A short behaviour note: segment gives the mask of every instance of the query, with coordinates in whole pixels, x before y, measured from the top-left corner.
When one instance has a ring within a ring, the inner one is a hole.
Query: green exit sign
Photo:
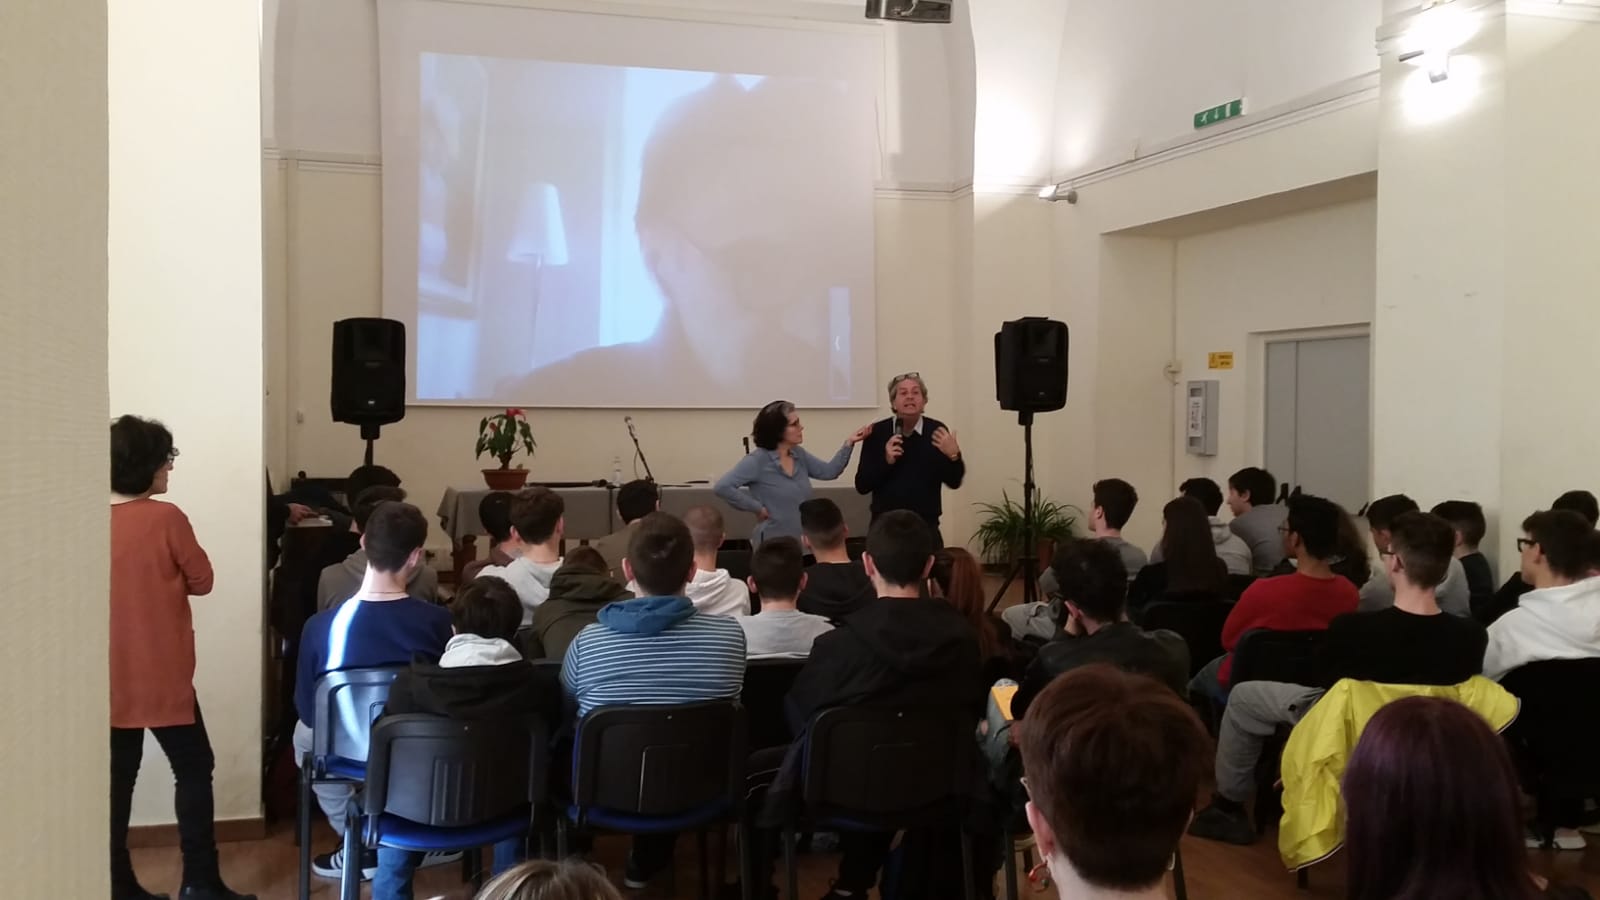
[[[1231,101],[1194,114],[1193,125],[1194,129],[1201,129],[1243,115],[1244,99],[1240,98]]]

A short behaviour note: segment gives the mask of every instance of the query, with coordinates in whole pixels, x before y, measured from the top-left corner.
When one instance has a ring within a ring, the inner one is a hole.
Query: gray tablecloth
[[[612,491],[606,487],[555,488],[565,502],[565,534],[571,540],[593,540],[610,533],[617,528]],[[724,514],[726,535],[731,539],[748,539],[756,523],[752,514],[729,507],[714,495],[710,485],[667,485],[662,488],[662,510],[681,516],[694,505],[712,505]],[[465,536],[486,534],[477,513],[480,502],[489,492],[485,487],[446,488],[437,512],[442,528],[456,544]],[[870,520],[870,498],[857,493],[852,486],[815,484],[812,495],[831,499],[839,505],[850,533],[855,536],[865,536]]]

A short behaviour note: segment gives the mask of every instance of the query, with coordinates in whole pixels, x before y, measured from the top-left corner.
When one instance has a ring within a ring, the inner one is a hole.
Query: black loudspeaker
[[[401,421],[405,415],[406,381],[406,336],[404,323],[378,318],[353,318],[333,322],[332,374],[330,401],[333,421],[362,425],[382,425]]]
[[[1058,411],[1067,404],[1069,327],[1064,323],[1039,317],[1028,317],[1004,323],[994,337],[997,399],[1002,409],[1024,412]]]

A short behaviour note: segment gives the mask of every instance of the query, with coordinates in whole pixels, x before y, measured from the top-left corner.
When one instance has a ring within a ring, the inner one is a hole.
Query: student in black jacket
[[[416,663],[397,676],[390,689],[384,715],[425,714],[464,720],[542,719],[553,724],[560,712],[562,697],[558,676],[554,669],[537,667],[523,658],[513,643],[524,612],[516,591],[502,579],[484,575],[468,584],[451,604],[454,632],[437,664]],[[411,897],[410,885],[414,869],[423,862],[423,854],[385,848],[377,851],[377,871],[373,883],[373,900],[394,900]],[[493,870],[497,875],[522,859],[523,841],[516,839],[495,845]]]
[[[877,597],[874,588],[861,563],[850,559],[846,546],[848,531],[841,511],[835,502],[826,498],[814,498],[799,505],[804,547],[815,556],[815,562],[806,569],[806,580],[796,604],[799,611],[827,618],[836,623]]]
[[[918,514],[936,532],[936,546],[944,545],[937,533],[942,510],[941,487],[960,488],[966,469],[955,434],[939,421],[923,416],[927,400],[927,389],[919,374],[911,371],[891,379],[888,390],[894,417],[875,423],[863,444],[855,482],[858,493],[872,495],[871,510],[874,520],[888,511],[904,509]]]
[[[835,630],[816,638],[809,660],[796,679],[787,700],[791,725],[803,744],[805,728],[818,713],[831,708],[847,706],[934,710],[970,715],[975,728],[983,713],[986,694],[978,641],[967,619],[943,600],[924,597],[924,589],[937,549],[933,534],[919,516],[904,510],[884,513],[872,525],[863,562],[879,597],[844,620]],[[862,896],[873,887],[894,835],[868,832],[845,832],[840,835],[842,858],[837,880],[825,900]],[[780,792],[785,777],[781,773],[773,794]],[[796,776],[792,762],[785,760],[785,770]]]

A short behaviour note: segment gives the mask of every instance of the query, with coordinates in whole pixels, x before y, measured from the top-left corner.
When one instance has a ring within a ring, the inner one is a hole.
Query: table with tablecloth
[[[621,524],[615,511],[614,487],[583,486],[552,488],[565,502],[565,534],[568,541],[585,542],[600,538],[616,530]],[[441,526],[452,542],[454,567],[458,576],[466,564],[476,558],[476,537],[486,533],[479,518],[479,504],[490,491],[482,486],[446,488],[437,511]],[[732,540],[747,540],[757,523],[753,514],[730,507],[716,496],[709,484],[662,485],[661,510],[680,516],[696,505],[711,505],[723,514],[727,537]],[[864,537],[870,522],[870,497],[860,494],[849,484],[813,484],[813,497],[832,499],[840,508],[851,535]]]

